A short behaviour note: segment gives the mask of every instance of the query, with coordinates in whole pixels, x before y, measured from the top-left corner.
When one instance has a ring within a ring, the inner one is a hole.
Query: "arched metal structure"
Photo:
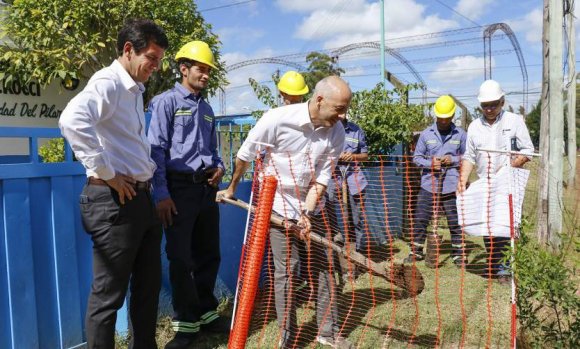
[[[261,58],[257,59],[253,59],[236,63],[226,67],[226,71],[230,72],[237,69],[247,66],[257,64],[276,64],[288,66],[292,67],[298,70],[303,71],[307,69],[304,66],[298,63],[278,58]]]
[[[304,71],[308,69],[299,63],[279,58],[260,58],[258,59],[253,59],[236,63],[226,67],[226,71],[230,72],[243,67],[256,64],[278,64],[292,67],[300,71]],[[385,48],[386,52],[407,67],[420,85],[422,92],[422,100],[423,104],[426,104],[427,96],[427,91],[426,84],[422,77],[406,58],[401,55],[398,51],[390,48]],[[330,52],[330,56],[338,58],[345,53],[362,48],[371,48],[380,50],[380,44],[377,42],[363,42],[344,46]],[[222,114],[225,114],[226,99],[224,90],[219,91],[220,106]],[[384,74],[393,75],[389,72],[385,71]]]
[[[343,54],[347,52],[362,48],[372,48],[380,50],[380,43],[376,42],[363,42],[344,46],[333,51],[331,51],[331,56],[335,56],[339,57]],[[388,47],[384,49],[387,53],[398,60],[408,68],[420,84],[425,85],[425,83],[421,76],[408,61],[397,51]]]
[[[386,47],[385,52],[396,59],[408,68],[417,81],[421,85],[422,93],[422,100],[423,104],[426,104],[426,95],[427,91],[426,84],[422,77],[415,68],[411,65],[409,61],[404,57],[396,50]],[[381,50],[380,43],[374,41],[370,41],[347,45],[330,52],[332,57],[339,57],[344,54],[344,53],[362,48],[371,48]],[[383,72],[384,75],[388,72]]]
[[[258,59],[254,59],[243,61],[226,66],[226,71],[230,72],[237,69],[251,65],[258,64],[275,64],[289,66],[296,69],[300,71],[307,70],[304,66],[298,63],[278,58],[260,58]],[[225,115],[226,107],[226,94],[224,89],[219,89],[219,93],[220,111],[222,115]]]
[[[511,28],[506,23],[496,23],[487,26],[483,32],[484,50],[484,77],[486,80],[492,78],[492,74],[491,61],[492,57],[491,44],[491,38],[496,31],[499,30],[503,31],[509,38],[518,58],[522,74],[523,88],[523,102],[524,112],[527,108],[528,94],[528,76],[525,61],[517,38]]]

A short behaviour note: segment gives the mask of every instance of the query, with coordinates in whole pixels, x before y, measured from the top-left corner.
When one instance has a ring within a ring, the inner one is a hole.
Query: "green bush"
[[[396,145],[410,141],[414,131],[421,131],[434,121],[424,115],[424,105],[407,103],[406,98],[399,97],[408,95],[409,91],[418,89],[419,85],[410,85],[403,89],[385,90],[382,83],[378,83],[373,89],[354,92],[349,110],[350,120],[354,122],[364,130],[369,148],[369,154],[388,154]]]
[[[63,138],[50,139],[46,144],[40,146],[38,152],[41,157],[43,162],[47,163],[60,162],[64,162],[65,157],[64,142]]]
[[[517,305],[520,328],[520,347],[541,348],[580,348],[580,298],[576,294],[578,284],[574,279],[575,269],[567,267],[565,262],[569,254],[579,253],[573,249],[578,246],[572,239],[568,239],[567,248],[563,248],[560,252],[554,253],[541,246],[523,233],[515,253],[515,272],[517,283]]]

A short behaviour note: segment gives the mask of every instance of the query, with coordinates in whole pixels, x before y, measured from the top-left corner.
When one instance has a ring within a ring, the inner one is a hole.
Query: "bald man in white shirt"
[[[345,117],[352,95],[345,81],[336,76],[330,76],[320,81],[316,86],[312,98],[305,103],[289,105],[268,111],[258,122],[248,135],[237,155],[236,166],[230,186],[216,195],[218,201],[223,197],[232,198],[243,175],[259,152],[260,144],[271,144],[264,161],[265,173],[277,176],[278,186],[273,205],[274,211],[302,227],[299,238],[283,228],[272,226],[270,232],[270,240],[275,266],[274,275],[275,303],[281,337],[279,348],[301,347],[296,338],[297,327],[295,289],[298,279],[300,250],[305,249],[311,263],[308,267],[310,281],[317,290],[317,304],[318,342],[336,348],[351,348],[352,344],[342,336],[338,322],[337,301],[333,279],[329,272],[329,265],[332,260],[325,249],[305,242],[311,229],[324,234],[325,227],[320,218],[320,201],[331,178],[332,172],[343,149],[345,136],[344,127],[338,122]]]

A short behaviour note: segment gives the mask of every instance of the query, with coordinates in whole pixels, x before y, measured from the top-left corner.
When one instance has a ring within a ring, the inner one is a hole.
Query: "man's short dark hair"
[[[138,53],[145,48],[151,43],[154,43],[163,49],[167,49],[169,45],[168,39],[163,29],[152,21],[147,19],[128,19],[125,23],[121,30],[119,32],[117,40],[117,48],[119,56],[123,54],[123,48],[126,42],[130,42],[132,45],[136,53]]]
[[[182,64],[186,66],[187,68],[191,68],[194,64],[195,66],[196,61],[184,58],[180,58],[177,62],[177,65],[178,67],[182,65]]]

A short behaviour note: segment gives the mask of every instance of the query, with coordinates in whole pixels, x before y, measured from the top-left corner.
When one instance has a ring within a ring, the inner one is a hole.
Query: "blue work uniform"
[[[216,311],[218,302],[213,293],[221,258],[219,242],[219,207],[215,200],[217,189],[209,185],[206,171],[215,167],[224,169],[223,162],[218,154],[215,119],[213,110],[200,94],[194,95],[178,82],[174,87],[153,98],[148,106],[152,116],[148,134],[148,138],[151,144],[151,155],[157,166],[153,179],[154,195],[157,202],[171,197],[179,213],[173,216],[173,224],[165,229],[167,243],[166,246],[172,290],[172,302],[174,310],[173,327],[175,332],[193,333],[198,332],[201,326],[209,324],[218,318]]]
[[[437,129],[437,124],[433,123],[421,133],[415,149],[413,159],[414,163],[422,169],[421,188],[418,195],[413,228],[411,232],[411,253],[419,256],[423,256],[423,248],[426,236],[426,229],[434,213],[434,195],[437,199],[439,205],[437,212],[442,208],[445,213],[451,234],[452,244],[452,258],[456,260],[464,256],[464,249],[461,231],[458,223],[455,191],[457,186],[459,175],[459,167],[461,158],[465,151],[467,134],[462,128],[456,126],[452,123],[449,130],[443,134]],[[442,158],[447,155],[451,156],[452,162],[450,166],[444,166],[441,170],[437,171],[432,168],[433,157]]]
[[[356,250],[362,250],[370,239],[365,236],[364,229],[364,214],[361,209],[365,198],[365,192],[368,182],[358,163],[354,162],[349,163],[339,162],[335,169],[333,176],[328,189],[329,207],[331,216],[333,221],[337,211],[335,207],[339,203],[342,192],[336,193],[341,190],[345,177],[348,190],[348,200],[349,208],[348,227],[344,227],[345,237],[356,243]],[[345,127],[345,142],[343,152],[347,152],[355,154],[368,153],[368,148],[364,132],[359,126],[352,122],[348,121],[342,125]],[[344,208],[338,212],[345,212]]]

